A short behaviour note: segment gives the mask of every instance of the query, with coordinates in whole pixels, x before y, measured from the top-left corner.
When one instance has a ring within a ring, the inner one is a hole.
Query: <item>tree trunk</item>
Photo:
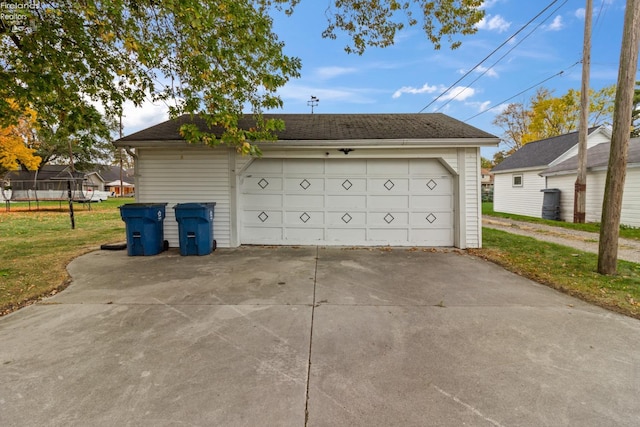
[[[602,274],[615,274],[617,270],[617,259],[619,231],[624,184],[625,180],[633,103],[634,87],[640,44],[640,0],[627,0],[625,15],[614,115],[610,155],[604,194],[599,245],[598,272]]]

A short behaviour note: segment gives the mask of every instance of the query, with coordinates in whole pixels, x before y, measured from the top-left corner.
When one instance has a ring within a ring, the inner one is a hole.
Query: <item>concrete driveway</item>
[[[125,252],[98,251],[76,259],[69,267],[74,283],[58,296],[0,319],[0,426],[345,426],[638,426],[640,415],[640,322],[594,307],[510,273],[488,262],[463,254],[430,250],[260,247],[245,247],[201,257],[180,257],[175,250],[151,257],[127,257]]]

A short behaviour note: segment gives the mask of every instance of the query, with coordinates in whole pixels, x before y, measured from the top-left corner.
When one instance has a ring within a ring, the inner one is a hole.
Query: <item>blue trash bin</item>
[[[207,255],[216,249],[216,242],[214,239],[213,226],[215,202],[209,203],[182,203],[174,206],[175,212],[175,216],[179,226],[179,238],[180,254],[184,256],[193,255]]]
[[[129,256],[146,256],[155,255],[167,249],[164,239],[163,225],[166,203],[131,203],[120,206],[120,210],[121,216],[126,225],[127,245],[127,251]]]

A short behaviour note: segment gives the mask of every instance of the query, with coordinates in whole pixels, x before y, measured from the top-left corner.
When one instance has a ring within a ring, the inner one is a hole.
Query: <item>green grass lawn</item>
[[[27,203],[12,203],[8,212],[0,205],[0,239],[2,247],[0,254],[0,314],[4,314],[38,299],[56,292],[65,287],[69,279],[66,270],[67,264],[77,256],[99,248],[101,244],[126,240],[125,225],[120,216],[118,206],[134,200],[124,199],[110,199],[106,201],[89,205],[74,204],[76,228],[71,230],[68,203],[48,202],[41,203],[37,211],[33,203],[29,211]]]
[[[600,306],[640,319],[640,264],[618,260],[618,274],[614,276],[604,276],[597,273],[597,255],[576,250],[572,248],[488,228],[483,228],[483,249],[470,251],[475,254],[498,264],[511,271]],[[491,203],[483,203],[483,215],[487,215],[599,233],[599,223],[577,224],[554,221],[509,214],[494,213]],[[620,231],[621,237],[640,239],[640,229],[624,227]]]
[[[600,229],[600,223],[590,223],[578,224],[567,222],[550,220],[506,213],[495,212],[493,209],[493,202],[482,202],[482,214],[486,216],[491,216],[501,218],[506,218],[515,220],[554,226],[570,229],[590,232],[599,233]],[[636,227],[630,227],[622,225],[620,228],[620,237],[632,239],[640,240],[640,228]]]

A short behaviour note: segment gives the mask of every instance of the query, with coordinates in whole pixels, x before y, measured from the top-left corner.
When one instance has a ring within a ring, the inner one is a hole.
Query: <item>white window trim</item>
[[[523,187],[523,175],[521,174],[513,174],[512,177],[512,186],[515,187]],[[518,184],[516,184],[516,178],[520,178],[520,183]]]

